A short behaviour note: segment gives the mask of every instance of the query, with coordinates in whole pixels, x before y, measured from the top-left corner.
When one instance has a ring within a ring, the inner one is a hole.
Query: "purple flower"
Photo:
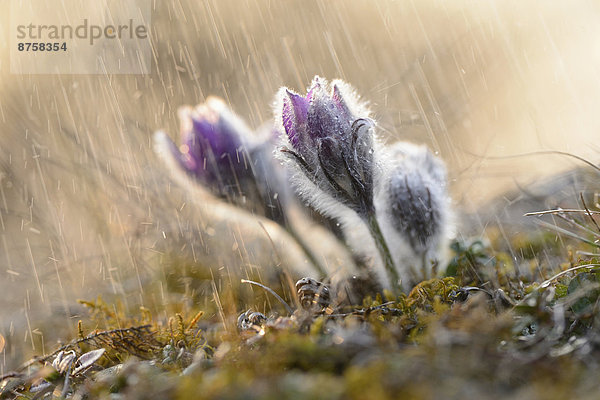
[[[286,136],[286,146],[281,150],[287,163],[297,170],[324,194],[356,212],[363,217],[374,212],[373,203],[373,152],[374,141],[372,128],[374,124],[368,117],[368,113],[352,90],[343,81],[333,81],[330,86],[323,78],[315,77],[305,97],[285,88],[278,93],[281,106],[281,124]],[[322,202],[305,188],[299,188],[300,194],[311,203]]]
[[[224,196],[230,196],[241,189],[238,181],[245,178],[248,174],[247,150],[242,138],[248,137],[252,134],[250,129],[238,118],[228,110],[226,106],[219,98],[209,98],[206,103],[193,108],[184,107],[179,110],[182,144],[177,148],[172,143],[171,150],[173,156],[187,173],[213,189],[218,194]]]
[[[361,237],[361,245],[372,242],[377,249],[389,280],[387,286],[399,292],[399,276],[377,218],[374,200],[374,189],[376,178],[375,158],[376,142],[373,131],[374,122],[368,118],[368,112],[352,89],[342,81],[336,80],[329,84],[321,78],[315,77],[306,95],[302,96],[284,88],[279,93],[280,114],[279,121],[285,146],[281,149],[282,159],[292,173],[292,182],[298,195],[320,212],[338,220],[347,237],[351,236],[351,232],[360,230],[364,224],[372,238]]]
[[[181,144],[178,148],[164,132],[157,132],[155,138],[156,148],[174,171],[181,171],[210,190],[215,195],[259,214],[264,215],[278,222],[282,222],[284,218],[280,202],[285,197],[282,180],[276,169],[271,156],[273,145],[268,139],[262,140],[235,114],[229,109],[221,99],[209,97],[206,102],[193,108],[185,106],[179,110],[181,137]]]

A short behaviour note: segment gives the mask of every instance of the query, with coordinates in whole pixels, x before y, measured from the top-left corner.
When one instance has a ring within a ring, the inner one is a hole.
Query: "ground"
[[[249,293],[247,282],[232,286],[220,295],[220,301],[189,307],[173,303],[171,310],[184,310],[163,318],[146,309],[130,310],[117,301],[99,298],[82,302],[89,311],[79,324],[79,336],[46,357],[33,359],[24,367],[2,377],[2,398],[30,397],[45,393],[76,398],[245,398],[326,398],[330,399],[443,398],[595,398],[600,350],[598,333],[600,282],[599,261],[594,255],[600,234],[586,209],[574,214],[554,213],[586,226],[584,242],[552,231],[527,230],[512,236],[507,244],[499,226],[489,226],[483,239],[458,240],[452,243],[453,256],[445,277],[422,282],[408,294],[366,297],[361,305],[296,307],[292,291],[273,286],[295,310],[290,314],[274,297],[264,309],[266,315],[247,313],[244,325],[237,320],[240,313],[255,308],[271,295],[259,288]],[[181,283],[200,273],[185,265],[171,270],[169,291],[176,292]],[[72,364],[59,367],[56,361],[60,349],[62,358],[72,350],[75,354]],[[96,349],[106,349],[97,359],[85,361],[76,357]]]

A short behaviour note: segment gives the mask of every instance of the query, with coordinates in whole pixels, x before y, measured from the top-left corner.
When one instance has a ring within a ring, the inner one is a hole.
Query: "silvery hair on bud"
[[[319,185],[318,179],[322,179],[322,172],[309,177],[295,160],[279,150],[275,152],[276,157],[285,165],[289,175],[290,182],[299,198],[319,212],[338,221],[348,242],[358,254],[367,255],[375,264],[380,263],[376,250],[375,244],[364,222],[357,212],[334,198],[330,192],[322,189]],[[353,88],[348,84],[339,80],[334,80],[330,83],[319,77],[315,77],[308,90],[313,89],[316,102],[320,101],[321,96],[330,95],[332,88],[336,87],[353,117],[358,118],[369,118],[369,112],[366,103],[362,102]],[[289,92],[295,93],[283,86],[279,91],[273,105],[277,130],[280,132],[280,143],[283,148],[294,148],[285,132],[282,113],[284,101]],[[380,145],[373,132],[373,148],[374,156],[371,162],[373,178],[376,185],[379,172],[377,156]],[[303,148],[302,156],[310,163],[317,164],[318,154],[317,146]],[[341,145],[346,145],[349,140],[342,136],[349,136],[351,132],[337,132],[333,130],[326,134]],[[378,280],[384,287],[388,287],[390,283],[385,281],[385,272],[381,266],[376,269],[384,272],[377,274]],[[335,274],[331,277],[334,281],[343,277]],[[322,87],[315,89],[316,85],[322,85]],[[345,166],[339,165],[340,170]],[[357,271],[348,271],[352,273]]]
[[[287,168],[290,175],[290,182],[301,199],[321,213],[337,220],[342,224],[353,225],[361,219],[350,209],[336,200],[328,193],[319,188],[298,166],[295,161],[279,151],[275,151],[275,155]],[[321,85],[325,86],[321,91],[328,92],[330,87],[336,84],[343,95],[347,105],[353,114],[368,117],[369,113],[364,104],[360,102],[357,95],[351,86],[340,80],[333,80],[330,86],[323,78],[315,77],[309,88]],[[283,101],[290,89],[282,87],[277,94],[274,105],[276,127],[280,132],[281,146],[289,148],[293,148],[286,134],[281,122],[282,118]],[[310,162],[318,158],[316,146],[315,148],[305,148],[304,157]],[[337,135],[332,133],[332,138]],[[322,96],[322,92],[317,95]]]
[[[419,281],[434,277],[433,265],[437,265],[438,273],[446,264],[446,251],[452,230],[452,219],[450,209],[450,201],[447,191],[446,169],[444,163],[424,146],[398,141],[386,150],[382,179],[376,193],[376,207],[379,221],[401,278],[403,289],[408,290]]]

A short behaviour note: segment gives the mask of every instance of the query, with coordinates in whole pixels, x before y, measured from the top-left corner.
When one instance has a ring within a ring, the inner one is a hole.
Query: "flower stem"
[[[297,231],[292,226],[288,224],[286,229],[290,235],[297,243],[301,248],[309,260],[313,265],[317,271],[320,275],[320,278],[326,277],[327,273],[325,269],[317,259],[308,245]]]
[[[370,233],[374,239],[390,281],[391,281],[391,288],[395,295],[398,295],[401,291],[399,283],[400,279],[396,269],[388,246],[386,242],[376,217],[375,213],[369,213],[367,216],[367,221]]]

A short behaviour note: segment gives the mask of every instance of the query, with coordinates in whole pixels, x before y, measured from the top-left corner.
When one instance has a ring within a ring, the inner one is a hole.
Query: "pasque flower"
[[[388,193],[391,221],[397,231],[406,237],[411,246],[418,254],[430,249],[448,218],[447,212],[446,171],[444,164],[425,147],[403,142],[391,146],[390,152],[394,157],[394,164],[384,184],[384,190]]]
[[[206,102],[193,108],[185,106],[179,110],[181,134],[181,144],[178,148],[165,133],[158,131],[155,137],[156,148],[166,161],[172,165],[172,169],[181,170],[207,188],[215,195],[280,223],[284,222],[284,217],[281,202],[285,195],[285,186],[270,156],[273,146],[268,137],[259,137],[233,112],[225,104],[221,99],[209,97]]]
[[[324,275],[325,271],[289,221],[288,214],[291,204],[289,185],[285,181],[285,173],[273,157],[273,152],[277,135],[270,124],[254,132],[232,111],[219,98],[209,97],[206,102],[193,108],[185,107],[179,110],[182,144],[178,147],[162,130],[155,134],[155,148],[167,163],[172,171],[177,177],[181,171],[208,189],[213,194],[256,214],[264,216],[283,226],[303,249],[308,258],[320,274]]]
[[[306,96],[299,95],[286,88],[282,89],[279,94],[282,100],[281,122],[287,138],[287,145],[282,148],[285,160],[299,170],[302,174],[306,178],[323,193],[318,193],[300,188],[300,194],[310,202],[318,203],[322,206],[327,200],[318,194],[324,195],[349,208],[364,218],[373,212],[373,186],[374,150],[373,125],[364,106],[357,101],[357,97],[347,85],[340,81],[335,81],[330,85],[323,79],[316,76]],[[337,210],[324,208],[324,213],[335,214]]]
[[[164,133],[158,132],[155,137],[156,147],[175,172],[179,171],[206,187],[214,194],[248,210],[267,217],[284,226],[295,239],[321,274],[326,273],[287,218],[292,207],[285,175],[277,167],[272,156],[275,148],[274,138],[280,141],[277,155],[289,171],[289,179],[298,196],[319,212],[340,222],[347,240],[357,252],[374,261],[372,272],[383,287],[399,291],[401,278],[404,289],[409,289],[415,281],[431,275],[432,261],[438,260],[448,236],[449,209],[444,164],[424,147],[401,142],[384,149],[375,136],[375,122],[369,118],[369,112],[350,86],[338,79],[330,82],[315,76],[305,96],[283,87],[278,93],[274,128],[268,128],[262,137],[254,132],[219,99],[209,98],[205,103],[194,108],[187,107],[180,110],[181,144],[178,148]]]
[[[399,276],[377,219],[374,201],[374,190],[377,170],[376,149],[378,145],[374,136],[374,122],[369,118],[367,109],[350,87],[342,81],[334,80],[331,84],[319,77],[315,77],[305,97],[286,88],[281,89],[278,95],[279,118],[284,144],[280,153],[284,162],[292,172],[292,182],[295,186],[297,193],[317,210],[339,220],[350,229],[357,215],[367,226],[381,257],[392,288],[397,291],[399,287]]]
[[[381,189],[376,198],[379,219],[384,233],[389,242],[394,243],[391,247],[392,256],[396,264],[405,266],[400,271],[404,288],[408,289],[418,281],[432,276],[432,266],[444,258],[444,249],[451,232],[451,220],[449,199],[446,186],[446,169],[444,163],[425,147],[405,142],[398,142],[386,149],[386,167],[382,169]]]

